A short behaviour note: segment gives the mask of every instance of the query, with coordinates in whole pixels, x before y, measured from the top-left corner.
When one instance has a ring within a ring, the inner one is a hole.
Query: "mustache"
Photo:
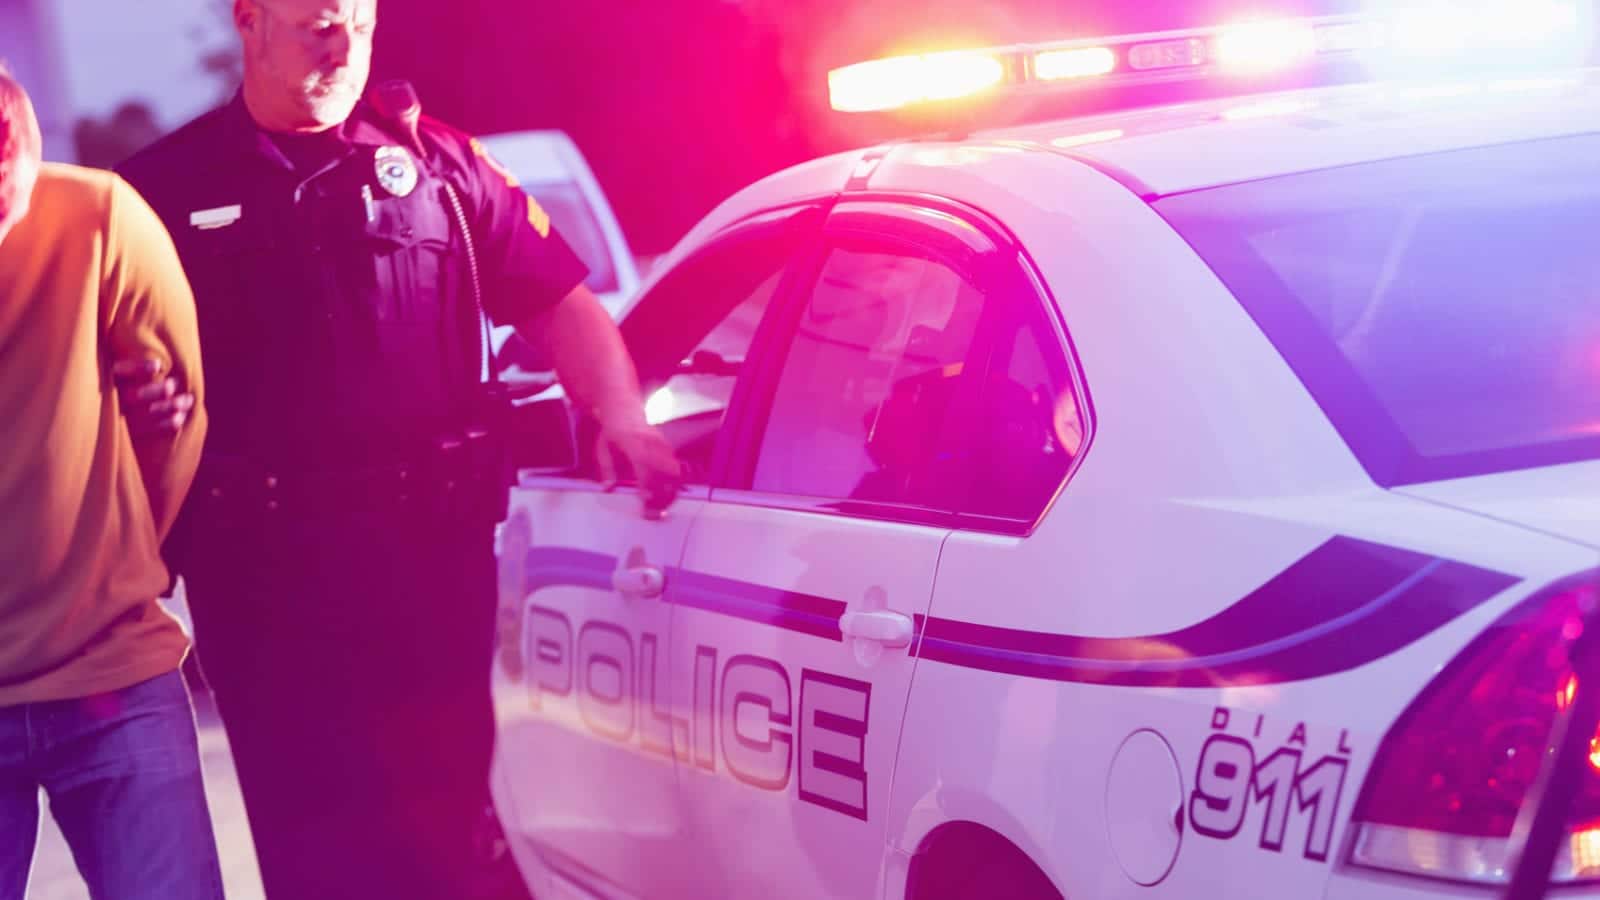
[[[359,74],[355,68],[347,66],[343,66],[336,69],[328,70],[315,70],[308,74],[307,80],[320,84],[338,84],[353,83],[359,80]]]
[[[342,90],[357,90],[360,86],[360,80],[352,76],[343,74],[336,76],[313,75],[307,78],[305,84],[308,89],[325,91]]]

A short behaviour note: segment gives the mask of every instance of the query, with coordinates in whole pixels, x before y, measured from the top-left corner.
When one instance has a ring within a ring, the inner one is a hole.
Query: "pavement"
[[[265,900],[243,803],[225,733],[207,694],[197,692],[195,701],[201,759],[227,896],[231,900]],[[48,802],[41,798],[44,814],[26,900],[87,900],[88,892],[79,876],[69,850],[57,827],[48,814]]]

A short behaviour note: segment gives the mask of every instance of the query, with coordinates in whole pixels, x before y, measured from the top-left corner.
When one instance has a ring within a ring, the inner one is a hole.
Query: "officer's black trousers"
[[[235,526],[201,523],[186,555],[185,581],[195,623],[197,653],[217,699],[231,744],[269,900],[468,897],[473,841],[486,800],[494,726],[489,690],[495,586],[491,524],[393,513],[257,521]]]

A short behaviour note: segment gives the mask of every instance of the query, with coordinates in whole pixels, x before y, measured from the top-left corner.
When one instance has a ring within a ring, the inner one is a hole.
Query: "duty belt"
[[[246,457],[207,455],[202,462],[193,491],[197,506],[220,516],[253,518],[290,515],[386,512],[422,514],[446,514],[484,489],[480,481],[488,476],[475,457],[472,439],[443,443],[432,452],[384,464],[313,470],[283,470]]]

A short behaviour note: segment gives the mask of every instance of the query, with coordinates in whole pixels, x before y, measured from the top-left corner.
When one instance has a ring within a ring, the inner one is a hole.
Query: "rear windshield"
[[[600,224],[578,185],[570,182],[524,183],[524,188],[547,212],[555,229],[567,242],[590,271],[585,283],[595,293],[609,293],[619,289],[617,272]]]
[[[1390,160],[1193,192],[1158,200],[1155,207],[1194,247],[1255,318],[1380,484],[1403,484],[1600,458],[1600,137],[1581,136]]]

